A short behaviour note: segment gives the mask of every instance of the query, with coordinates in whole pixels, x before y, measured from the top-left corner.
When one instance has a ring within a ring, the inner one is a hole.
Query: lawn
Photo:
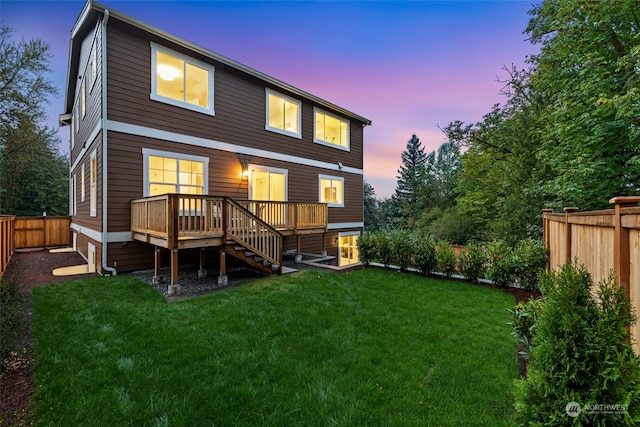
[[[344,274],[309,271],[245,282],[240,287],[197,298],[170,303],[148,285],[126,276],[92,278],[38,288],[33,291],[33,318],[36,388],[36,425],[106,425],[167,426],[218,425],[319,426],[508,425],[513,414],[512,382],[519,375],[514,340],[507,322],[514,298],[498,290],[451,281],[439,280],[374,268]]]

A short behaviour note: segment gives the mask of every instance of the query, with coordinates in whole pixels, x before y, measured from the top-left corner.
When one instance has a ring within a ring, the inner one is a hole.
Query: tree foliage
[[[54,130],[46,127],[43,123],[46,119],[44,104],[48,97],[56,93],[56,89],[46,76],[49,71],[49,63],[50,59],[49,46],[40,40],[13,42],[11,38],[12,29],[0,23],[0,212],[18,215],[38,215],[44,212],[55,215],[62,215],[68,213],[68,162],[58,152],[59,141]]]

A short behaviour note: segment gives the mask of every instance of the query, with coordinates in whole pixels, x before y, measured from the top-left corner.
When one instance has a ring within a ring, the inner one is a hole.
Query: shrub
[[[478,243],[470,242],[460,255],[458,260],[460,273],[468,280],[475,283],[479,278],[483,277],[485,268],[486,258],[486,252],[483,246],[476,244]]]
[[[513,327],[513,334],[518,341],[518,346],[519,354],[528,360],[530,357],[533,347],[533,337],[535,334],[535,324],[542,307],[543,301],[540,297],[536,299],[531,299],[525,302],[519,302],[513,310],[510,310],[512,320],[508,323]]]
[[[403,229],[397,229],[389,233],[390,243],[390,247],[392,263],[398,266],[402,270],[406,270],[411,263],[413,250],[410,231]]]
[[[516,420],[519,425],[562,425],[572,423],[576,425],[633,425],[640,415],[640,362],[635,354],[629,341],[627,329],[635,320],[629,298],[625,296],[624,289],[616,284],[612,277],[597,284],[597,298],[592,295],[592,279],[586,268],[567,264],[558,272],[542,274],[540,285],[543,294],[544,302],[534,326],[533,349],[528,367],[528,378],[516,382]],[[603,414],[596,411],[583,411],[571,420],[566,412],[566,407],[572,401],[584,406],[589,405],[622,405],[625,409],[621,413]]]
[[[376,259],[376,252],[377,252],[375,235],[371,232],[367,232],[365,231],[358,239],[357,243],[358,247],[360,261],[365,265],[368,265]]]
[[[376,237],[377,257],[380,262],[386,266],[393,264],[393,255],[391,247],[391,238],[384,232],[376,232]]]
[[[509,286],[515,282],[515,269],[513,263],[514,259],[513,254],[513,250],[502,240],[496,240],[489,243],[486,248],[488,264],[487,274],[487,278],[493,281],[497,285],[503,287]]]
[[[437,268],[445,277],[450,278],[456,270],[457,263],[457,259],[454,250],[448,242],[442,241],[437,244],[436,251]]]
[[[4,360],[12,351],[16,350],[17,341],[20,336],[26,327],[26,323],[23,316],[23,311],[26,304],[26,298],[21,289],[17,279],[13,278],[3,278],[0,282],[0,360]]]
[[[545,269],[547,261],[547,252],[541,241],[532,239],[524,239],[518,243],[513,253],[512,264],[515,281],[523,288],[529,290],[537,290],[539,280],[539,276]]]
[[[422,274],[426,275],[436,270],[437,266],[436,251],[436,241],[432,235],[421,233],[412,233],[412,244],[414,249],[413,260],[413,265],[420,270]]]

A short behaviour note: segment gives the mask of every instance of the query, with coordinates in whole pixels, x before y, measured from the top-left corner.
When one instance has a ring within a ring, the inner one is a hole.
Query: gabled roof
[[[373,124],[370,120],[275,78],[205,48],[113,9],[105,5],[92,0],[88,0],[84,7],[73,28],[71,34],[66,91],[65,96],[65,114],[72,113],[76,84],[78,80],[78,65],[82,40],[88,31],[93,28],[101,15],[105,15],[105,19],[116,19],[209,58],[248,75],[259,79],[275,87],[318,104],[326,108],[368,125]]]

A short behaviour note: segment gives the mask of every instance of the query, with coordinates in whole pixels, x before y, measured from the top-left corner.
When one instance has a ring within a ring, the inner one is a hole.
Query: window
[[[207,64],[152,43],[152,88],[151,99],[192,110],[214,115],[213,100],[214,76],[215,68],[211,65]]]
[[[73,117],[72,120],[74,124],[74,128],[76,134],[77,133],[79,132],[79,125],[80,123],[78,111],[77,101],[76,100],[76,105],[74,105],[72,113],[73,113]]]
[[[81,167],[81,184],[80,182],[81,190],[81,202],[84,202],[85,200],[85,164],[83,163]]]
[[[319,201],[322,203],[326,203],[331,207],[344,207],[344,178],[319,175]]]
[[[89,83],[89,88],[91,89],[97,78],[97,65],[96,52],[96,48],[94,45],[91,50],[90,55],[88,70],[89,78],[88,77]]]
[[[143,149],[145,177],[145,183],[144,196],[152,196],[169,193],[189,194],[198,195],[207,194],[208,190],[207,185],[208,163],[208,158],[196,156],[192,156],[180,154],[147,149]]]
[[[77,213],[77,199],[76,201],[77,195],[77,174],[74,174],[72,178],[72,188],[71,209],[71,215],[76,215]]]
[[[81,115],[83,120],[86,114],[86,80],[83,79],[81,86]]]
[[[91,155],[90,160],[90,216],[97,216],[97,164],[96,151],[94,150]]]
[[[315,125],[314,142],[322,144],[326,144],[349,151],[349,122],[336,116],[330,114],[318,109],[314,109]]]
[[[301,101],[291,98],[266,88],[266,124],[265,129],[286,135],[301,138]]]
[[[255,202],[250,205],[250,210],[262,219],[273,226],[287,225],[287,213],[286,204],[274,203],[260,203],[263,202],[277,202],[286,201],[288,196],[287,192],[288,172],[286,169],[282,169],[255,165],[250,165],[249,198]]]
[[[357,244],[360,233],[358,232],[348,232],[346,233],[339,233],[338,244],[339,242],[339,266],[343,266],[357,263],[359,261],[359,257],[358,248]]]

